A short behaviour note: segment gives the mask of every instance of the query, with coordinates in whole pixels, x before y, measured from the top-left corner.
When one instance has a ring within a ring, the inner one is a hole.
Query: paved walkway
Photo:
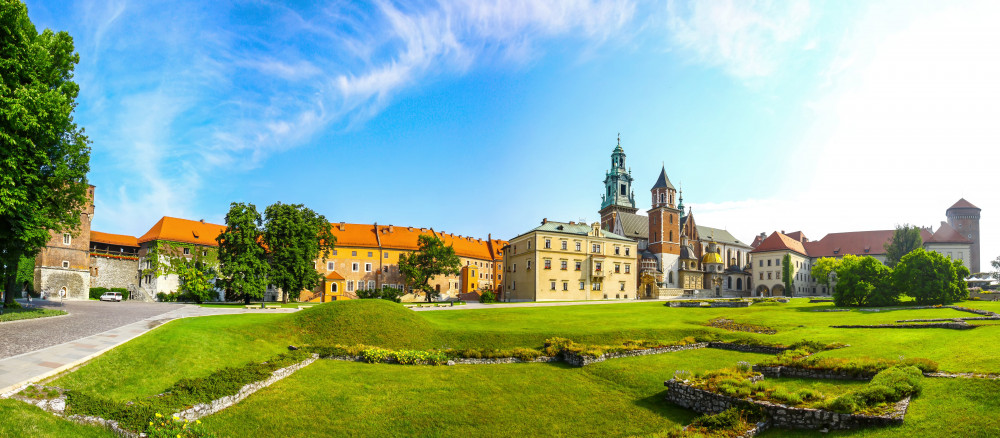
[[[664,300],[601,300],[597,301],[577,301],[555,302],[534,302],[485,304],[474,302],[468,302],[464,305],[455,306],[429,307],[410,307],[415,311],[459,310],[493,309],[497,309],[527,307],[551,307],[566,306],[589,305],[621,304],[666,301]],[[422,305],[427,303],[418,303]]]
[[[226,314],[259,313],[289,313],[299,310],[288,308],[266,310],[235,308],[204,308],[196,305],[154,304],[160,307],[161,312],[137,321],[118,325],[114,328],[70,341],[44,347],[23,353],[0,359],[0,397],[3,397],[27,384],[44,379],[79,365],[160,325],[169,321],[182,318]],[[66,310],[71,313],[69,317],[43,318],[31,321],[55,323],[62,323],[66,321],[88,321],[82,317],[72,318],[76,312],[87,313],[81,309],[88,306],[78,306],[73,304],[90,304],[94,302],[67,302]],[[30,321],[19,322],[0,323],[0,339],[6,339],[9,334],[19,331],[26,332],[30,329],[23,326]],[[140,303],[103,303],[107,305],[123,304],[122,308],[116,309],[105,306],[107,317],[112,319],[115,311],[122,312],[125,306]],[[33,332],[45,334],[37,331],[39,327],[31,327]]]

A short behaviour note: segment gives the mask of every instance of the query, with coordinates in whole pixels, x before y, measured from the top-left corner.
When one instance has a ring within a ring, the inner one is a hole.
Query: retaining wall
[[[742,352],[770,354],[779,354],[787,350],[787,347],[774,347],[770,346],[748,345],[736,344],[720,342],[709,342],[707,346],[709,348],[729,350]]]
[[[703,342],[679,346],[673,346],[609,353],[595,357],[563,353],[565,362],[573,366],[580,367],[594,363],[601,362],[607,359],[640,356],[664,353],[704,348],[710,344]]]
[[[865,372],[854,372],[827,370],[782,366],[767,366],[753,365],[753,370],[762,374],[768,377],[788,377],[818,379],[848,380],[869,381],[874,377],[875,373]]]
[[[916,324],[891,324],[869,325],[843,325],[829,326],[832,328],[894,328],[898,329],[929,328],[939,328],[961,330],[967,330],[976,328],[978,326],[957,322],[951,322],[949,323],[938,323]]]
[[[668,389],[666,397],[668,401],[703,414],[716,414],[734,406],[740,407],[754,405],[763,409],[770,418],[771,427],[795,429],[852,429],[866,427],[875,427],[902,424],[909,402],[909,397],[896,403],[892,413],[882,416],[855,414],[844,414],[818,409],[792,407],[763,401],[744,400],[692,387],[678,380],[672,379],[664,383]]]

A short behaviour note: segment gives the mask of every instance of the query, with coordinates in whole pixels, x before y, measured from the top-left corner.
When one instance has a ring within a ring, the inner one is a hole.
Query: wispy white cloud
[[[728,73],[736,77],[745,79],[767,76],[775,72],[794,52],[806,49],[809,43],[799,41],[810,23],[812,10],[808,2],[801,0],[773,1],[705,0],[682,2],[671,0],[667,3],[667,26],[675,46],[692,53],[697,61],[722,68]]]

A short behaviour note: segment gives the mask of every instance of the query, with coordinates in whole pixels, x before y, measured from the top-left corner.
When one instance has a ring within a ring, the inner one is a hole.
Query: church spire
[[[685,214],[683,200],[683,185],[682,183],[680,184],[679,197],[678,210],[680,210],[680,212],[681,218],[685,217]]]

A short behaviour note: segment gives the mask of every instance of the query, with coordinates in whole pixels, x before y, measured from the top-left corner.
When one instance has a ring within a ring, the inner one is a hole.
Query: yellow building
[[[490,238],[481,239],[441,232],[425,228],[370,224],[350,224],[341,222],[332,224],[332,233],[337,239],[335,248],[325,260],[317,260],[315,268],[325,278],[335,273],[342,277],[338,283],[328,280],[324,285],[323,291],[305,291],[299,296],[302,301],[318,301],[326,294],[332,294],[330,288],[337,284],[339,299],[356,298],[357,290],[376,289],[384,286],[405,290],[409,292],[402,297],[403,301],[425,301],[424,293],[414,293],[399,270],[398,263],[401,256],[418,250],[418,238],[422,235],[429,235],[441,238],[445,245],[453,247],[460,260],[462,270],[459,274],[432,278],[430,284],[440,295],[440,299],[458,299],[460,294],[489,289],[500,294],[502,256],[501,249],[506,242]]]
[[[605,299],[636,299],[636,243],[629,239],[601,229],[599,222],[590,225],[571,222],[567,223],[543,220],[540,226],[511,240],[504,251],[504,271],[507,275],[504,285],[504,301],[600,300]]]

